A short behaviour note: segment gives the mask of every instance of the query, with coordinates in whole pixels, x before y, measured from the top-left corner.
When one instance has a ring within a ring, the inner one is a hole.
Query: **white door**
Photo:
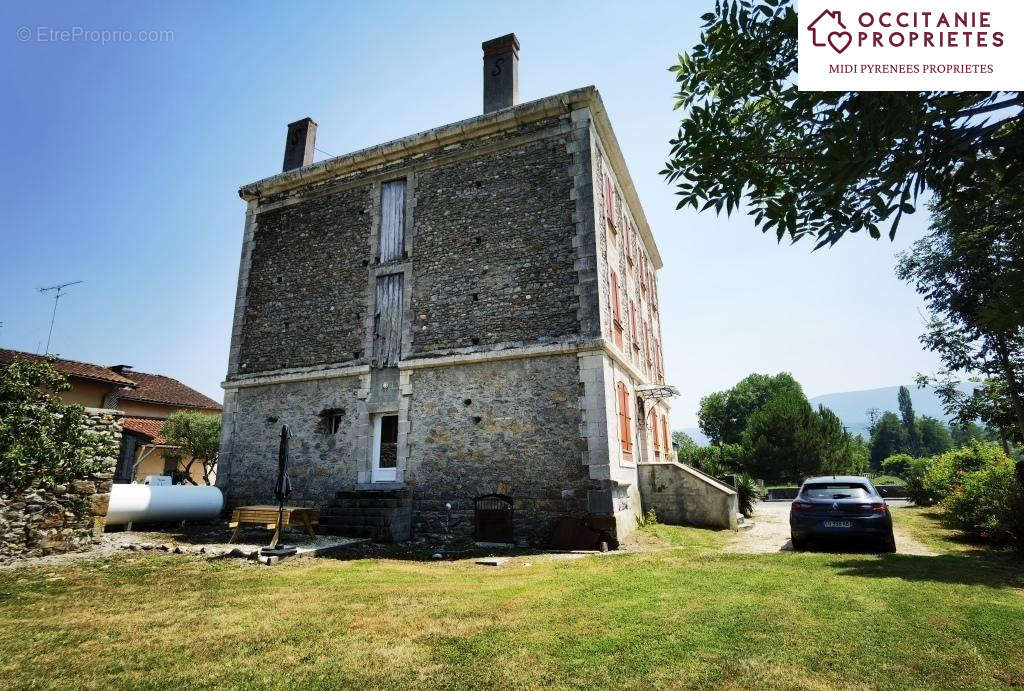
[[[372,450],[372,482],[393,482],[397,480],[397,428],[398,416],[393,414],[373,415]]]

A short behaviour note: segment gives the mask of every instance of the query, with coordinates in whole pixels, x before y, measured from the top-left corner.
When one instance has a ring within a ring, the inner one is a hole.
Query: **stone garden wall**
[[[104,437],[112,454],[102,457],[103,467],[93,475],[51,488],[36,487],[9,494],[0,494],[0,563],[16,559],[86,549],[103,531],[122,431],[120,410],[86,408],[86,424],[90,430]]]

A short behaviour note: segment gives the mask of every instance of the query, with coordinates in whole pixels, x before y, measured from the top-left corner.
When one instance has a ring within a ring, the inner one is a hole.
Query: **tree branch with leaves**
[[[971,182],[980,159],[990,159],[998,165],[1001,185],[1021,184],[1020,172],[1024,169],[1024,96],[1019,92],[802,92],[797,89],[797,40],[799,27],[794,3],[787,0],[720,0],[704,15],[700,42],[670,67],[678,84],[675,107],[684,114],[662,175],[677,186],[678,206],[730,214],[744,206],[760,230],[794,241],[810,235],[818,247],[834,244],[847,233],[865,231],[877,239],[885,229],[894,238],[903,215],[915,212],[918,198],[927,189],[936,190]]]

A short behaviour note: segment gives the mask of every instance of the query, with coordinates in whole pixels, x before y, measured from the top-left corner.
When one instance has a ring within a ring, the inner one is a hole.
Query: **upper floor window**
[[[405,207],[406,179],[382,183],[381,189],[380,228],[378,248],[378,256],[380,262],[396,261],[402,259],[404,255]]]
[[[653,445],[655,457],[660,457],[661,451],[659,421],[659,417],[656,410],[652,410],[650,415],[653,441]]]
[[[617,394],[619,414],[619,432],[621,447],[625,460],[632,461],[631,457],[633,445],[632,438],[632,420],[630,412],[630,399],[629,392],[625,384],[621,381],[617,383]]]
[[[623,238],[627,261],[632,267],[633,263],[633,240],[634,230],[630,222],[626,219],[624,213],[622,222],[623,232]]]
[[[631,331],[630,329],[632,343],[635,350],[639,351],[640,347],[640,339],[638,331],[635,302],[631,301],[630,304],[630,317]]]
[[[620,290],[618,279],[616,272],[610,270],[610,287],[614,337],[616,345],[621,348],[623,344],[622,335],[623,328],[622,323]]]

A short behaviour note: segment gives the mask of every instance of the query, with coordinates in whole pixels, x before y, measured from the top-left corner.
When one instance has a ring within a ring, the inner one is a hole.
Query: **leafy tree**
[[[916,242],[910,251],[902,254],[897,267],[897,277],[912,284],[923,297],[931,317],[926,333],[920,339],[925,346],[939,355],[945,369],[939,374],[940,390],[948,389],[951,380],[963,375],[980,375],[1001,382],[999,393],[1004,396],[1018,435],[1024,438],[1024,302],[1024,191],[1004,191],[995,179],[997,173],[981,171],[974,187],[963,186],[941,194],[932,206],[933,220],[930,234]]]
[[[783,391],[772,398],[762,407],[751,415],[747,426],[743,433],[743,446],[750,452],[746,471],[768,482],[787,481],[815,474],[818,468],[817,418],[806,397],[793,391]]]
[[[852,474],[863,474],[867,473],[870,467],[870,448],[868,444],[859,434],[850,438],[850,463],[849,472]]]
[[[881,470],[901,478],[905,478],[909,470],[914,464],[915,458],[909,454],[899,453],[890,456],[883,460],[880,466]]]
[[[1000,379],[972,379],[978,385],[969,392],[964,392],[955,378],[947,376],[942,382],[920,374],[917,380],[927,383],[936,383],[935,391],[942,402],[946,413],[954,417],[950,429],[955,444],[960,447],[972,439],[986,440],[999,439],[1006,454],[1010,454],[1010,441],[1019,444],[1024,442],[1019,432],[1005,382]],[[984,429],[975,423],[980,419],[989,429]],[[996,430],[994,435],[989,430]]]
[[[211,485],[211,476],[216,467],[219,450],[219,440],[222,418],[218,415],[210,415],[192,411],[178,411],[166,419],[161,428],[161,432],[168,444],[178,447],[176,453],[168,454],[180,467],[180,478],[185,482],[198,485],[192,477],[192,467],[200,462],[204,484]]]
[[[844,428],[840,419],[833,411],[821,405],[817,412],[818,463],[816,472],[823,474],[847,474],[864,472],[866,465],[854,438]]]
[[[816,238],[818,247],[836,242],[847,232],[867,231],[872,237],[881,237],[880,225],[887,224],[892,238],[903,215],[915,212],[914,202],[925,189],[939,190],[974,179],[980,158],[990,158],[999,169],[998,182],[1003,188],[1019,184],[1018,175],[1024,166],[1023,96],[1018,92],[800,92],[796,82],[798,21],[792,0],[716,0],[713,11],[704,14],[700,42],[670,67],[678,84],[675,107],[684,114],[662,174],[678,187],[679,207],[732,212],[745,202],[757,228],[795,241],[806,235]]]
[[[941,421],[929,416],[922,416],[917,422],[916,426],[918,434],[920,455],[927,456],[939,455],[953,448],[953,441],[948,426]]]
[[[687,462],[686,459],[692,457],[699,447],[689,435],[681,431],[672,431],[672,442],[675,448],[677,460],[681,462]]]
[[[117,445],[85,427],[85,413],[81,405],[64,405],[57,394],[71,388],[66,378],[55,370],[51,361],[44,362],[17,360],[0,370],[0,491],[16,491],[37,484],[51,486],[87,477],[103,468],[106,459],[117,454]]]
[[[788,392],[800,397],[804,396],[801,386],[789,373],[783,372],[774,376],[759,374],[751,374],[733,387],[725,391],[713,393],[701,399],[698,421],[702,431],[706,434],[713,444],[723,443],[736,444],[741,442],[741,438],[751,415],[765,405],[769,400],[783,392]]]
[[[894,413],[886,411],[878,419],[871,431],[870,452],[870,467],[874,470],[879,469],[883,460],[895,454],[904,453],[908,447],[905,429],[900,418]]]
[[[913,455],[920,455],[921,448],[921,444],[917,428],[917,423],[909,390],[906,386],[900,386],[898,392],[898,405],[902,421],[906,435],[906,441],[909,452]]]
[[[950,425],[950,431],[953,441],[953,447],[958,448],[966,445],[974,441],[988,441],[992,438],[989,431],[973,421],[968,421],[963,423],[954,423]]]

